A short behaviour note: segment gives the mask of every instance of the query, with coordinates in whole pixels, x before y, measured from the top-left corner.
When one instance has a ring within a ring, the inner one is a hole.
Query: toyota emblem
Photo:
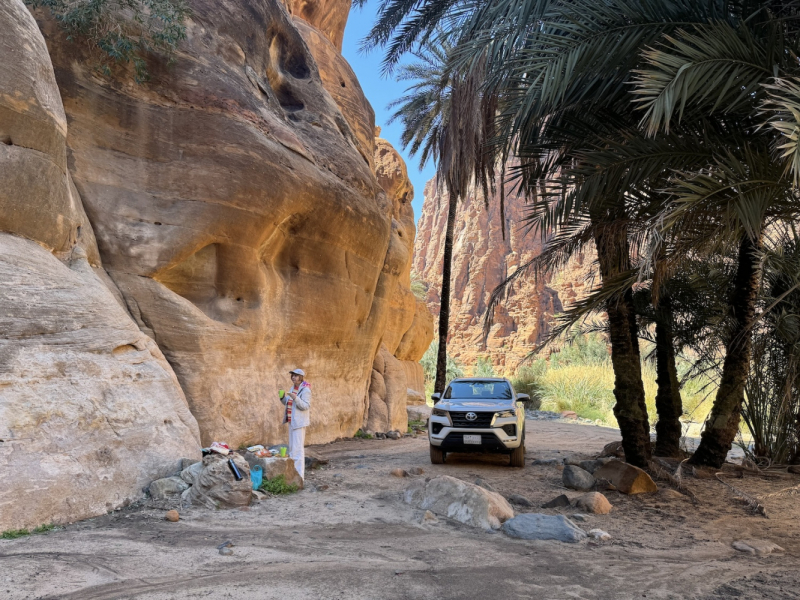
[[[472,412],[468,412],[465,416],[466,420],[469,421],[473,421],[477,420],[478,417],[476,413]]]

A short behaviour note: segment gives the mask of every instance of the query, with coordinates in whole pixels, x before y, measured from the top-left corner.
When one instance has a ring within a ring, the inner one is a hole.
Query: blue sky
[[[433,177],[435,170],[432,163],[428,164],[423,172],[418,171],[418,158],[409,157],[402,149],[400,143],[401,127],[399,123],[386,125],[392,112],[386,109],[388,104],[402,95],[409,82],[399,82],[390,77],[381,77],[382,50],[378,49],[366,54],[359,52],[360,41],[370,30],[374,21],[378,0],[370,0],[365,6],[359,9],[354,7],[351,11],[345,32],[343,44],[343,54],[350,64],[375,112],[376,125],[382,128],[381,136],[391,142],[406,161],[409,176],[414,187],[415,196],[412,203],[416,218],[420,215],[422,207],[424,184]]]

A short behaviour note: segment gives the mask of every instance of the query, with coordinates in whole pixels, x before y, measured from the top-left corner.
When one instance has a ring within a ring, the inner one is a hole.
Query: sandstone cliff
[[[489,357],[498,374],[512,375],[523,360],[549,332],[553,316],[580,296],[590,272],[591,259],[577,260],[567,269],[547,281],[535,281],[533,277],[522,276],[510,286],[506,296],[494,315],[494,324],[484,345],[482,333],[484,317],[491,293],[500,282],[541,252],[543,244],[538,234],[526,233],[524,221],[525,205],[523,200],[513,195],[508,184],[506,198],[505,222],[506,234],[503,240],[498,197],[490,198],[487,209],[481,194],[473,193],[459,205],[455,227],[452,278],[452,290],[448,352],[469,366],[474,365],[479,357]],[[447,199],[437,188],[434,180],[426,184],[423,208],[418,224],[413,269],[428,287],[426,299],[432,313],[438,316],[439,311],[443,246],[446,223]]]
[[[98,73],[81,45],[69,41],[46,12],[36,12],[39,28],[20,0],[7,0],[0,7],[0,230],[3,321],[0,339],[0,530],[95,515],[141,495],[141,487],[215,439],[235,445],[286,439],[275,389],[287,385],[289,368],[303,366],[315,393],[307,443],[319,443],[353,433],[371,419],[380,430],[402,427],[406,415],[388,410],[414,381],[418,361],[433,334],[427,306],[415,301],[408,288],[414,228],[404,164],[386,142],[374,139],[374,115],[353,73],[339,52],[349,2],[281,2],[277,0],[191,0],[187,34],[172,64],[153,56],[147,64],[153,81],[138,85],[124,68],[107,77]],[[376,359],[397,363],[384,395],[370,393]],[[36,506],[21,506],[20,495],[36,490]],[[373,395],[387,406],[386,414],[371,409]]]

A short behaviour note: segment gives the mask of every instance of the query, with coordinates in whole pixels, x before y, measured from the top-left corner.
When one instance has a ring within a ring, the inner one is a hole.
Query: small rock
[[[570,501],[568,497],[564,494],[558,496],[550,501],[543,504],[541,508],[559,508],[566,507],[570,505]]]
[[[511,537],[534,540],[556,540],[564,542],[575,543],[586,538],[586,533],[562,515],[554,516],[534,513],[520,515],[506,521],[502,528],[505,533]]]
[[[410,475],[416,475],[416,476],[424,474],[424,470],[422,468],[418,467],[413,467],[407,470]]]
[[[487,490],[491,492],[496,492],[496,489],[483,479],[481,478],[476,478],[474,482],[474,484]]]
[[[519,506],[528,507],[533,507],[534,505],[532,502],[523,496],[516,494],[512,494],[507,497],[507,500],[511,503]]]
[[[591,492],[581,496],[575,500],[575,507],[593,514],[607,514],[611,511],[612,506],[605,496],[598,492]]]
[[[382,432],[376,432],[375,434],[375,438],[378,439],[385,439],[387,438],[387,434]]]
[[[396,468],[390,472],[390,475],[400,478],[408,477],[409,473],[403,469],[399,468]]]
[[[229,547],[224,547],[219,549],[219,554],[223,555],[224,556],[229,556],[233,554],[233,550]]]
[[[597,540],[604,541],[608,541],[612,539],[611,535],[604,531],[599,529],[593,529],[588,532],[589,536]]]
[[[172,522],[178,522],[180,518],[179,513],[175,510],[171,510],[166,513],[165,518],[167,521]]]
[[[615,457],[620,458],[624,460],[625,456],[621,441],[617,441],[605,445],[599,457],[599,458],[608,457]]]
[[[785,550],[776,544],[767,540],[747,539],[749,540],[744,540],[734,541],[732,545],[734,549],[757,556],[765,556],[770,554],[773,552],[782,552]]]
[[[797,474],[800,475],[800,465],[792,465],[788,467],[788,472],[793,474]]]
[[[536,459],[531,463],[534,465],[544,465],[551,466],[560,464],[563,461],[553,458],[548,459]]]
[[[316,486],[316,491],[321,492],[325,491],[329,489],[329,486],[325,484],[321,484]]]
[[[659,489],[658,496],[666,500],[681,500],[687,498],[683,494],[671,488],[664,487],[664,488]]]
[[[313,455],[306,454],[305,459],[305,470],[315,470],[329,463],[328,459],[323,459]]]
[[[642,493],[657,492],[658,488],[650,476],[643,470],[630,464],[619,461],[610,461],[594,472],[594,476],[599,479],[607,479],[615,486],[618,491],[627,494],[637,494]]]
[[[578,414],[573,411],[562,411],[561,414],[561,418],[566,419],[576,420],[578,418]]]
[[[228,547],[232,547],[234,546],[233,542],[229,540],[230,541],[226,541],[221,544],[217,546],[217,549],[220,549]]]
[[[613,458],[605,457],[592,460],[588,460],[580,461],[579,466],[585,470],[593,474],[600,468],[605,464],[611,460],[615,460]]]
[[[268,498],[267,494],[260,490],[253,490],[251,495],[252,501],[259,502],[267,499]]]
[[[588,491],[592,489],[595,483],[595,479],[592,474],[579,467],[572,465],[566,465],[562,474],[562,482],[565,487],[581,491]]]
[[[563,464],[566,465],[571,465],[581,467],[581,462],[584,462],[583,461],[579,459],[572,456],[568,456],[563,459]]]
[[[431,510],[426,510],[422,518],[422,524],[433,524],[438,523],[438,519],[435,514],[430,511]]]
[[[390,439],[395,440],[401,439],[402,435],[400,432],[395,430],[396,431],[390,431],[386,433],[386,438]]]
[[[189,486],[182,478],[173,476],[153,481],[149,487],[149,491],[151,498],[159,500],[174,498],[181,495]]]
[[[580,513],[576,513],[570,516],[570,518],[575,521],[581,522],[585,522],[589,520],[592,518],[588,515]]]

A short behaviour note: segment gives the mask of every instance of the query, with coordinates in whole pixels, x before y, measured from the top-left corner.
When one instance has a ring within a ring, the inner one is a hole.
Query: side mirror
[[[433,399],[434,404],[438,402],[440,400],[441,396],[441,394],[439,393],[432,393],[431,396],[432,401]]]
[[[530,397],[528,394],[522,393],[518,393],[517,396],[517,400],[520,401],[525,402],[530,401]]]

